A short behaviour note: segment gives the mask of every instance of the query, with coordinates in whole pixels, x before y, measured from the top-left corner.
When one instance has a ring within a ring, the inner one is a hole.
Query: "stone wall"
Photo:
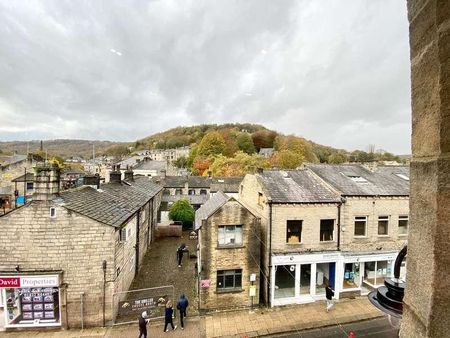
[[[341,213],[342,225],[346,231],[341,231],[341,250],[346,251],[372,251],[382,247],[382,250],[399,250],[406,244],[407,236],[398,234],[398,222],[399,216],[409,216],[409,197],[348,197],[341,208]],[[354,237],[354,216],[367,216],[366,237]],[[389,216],[388,235],[378,235],[378,216]]]
[[[80,326],[80,293],[84,292],[84,319],[85,325],[102,325],[103,274],[102,265],[103,260],[107,260],[107,280],[114,280],[114,241],[115,229],[69,211],[63,207],[56,205],[51,202],[34,202],[29,205],[21,207],[0,218],[0,226],[2,233],[0,240],[0,270],[14,272],[17,264],[23,273],[34,271],[63,271],[63,283],[67,283],[67,309],[68,317],[65,319],[65,309],[62,309],[63,325],[67,322],[69,326]],[[107,291],[106,319],[111,319],[111,291]],[[56,207],[56,218],[50,218],[49,212],[50,207]]]
[[[250,278],[250,274],[256,274],[256,296],[253,300],[254,304],[259,304],[259,284],[260,280],[259,267],[260,243],[256,217],[252,214],[238,202],[234,200],[230,200],[204,223],[200,231],[201,264],[203,269],[201,273],[201,279],[209,279],[211,283],[209,288],[200,289],[200,308],[206,310],[248,307],[251,305],[251,297],[249,296]],[[218,247],[218,225],[243,225],[243,245],[238,247]],[[242,269],[242,290],[225,291],[217,289],[217,270],[231,270],[234,269]]]
[[[412,74],[412,148],[411,177],[411,219],[408,240],[408,268],[406,292],[404,300],[404,311],[400,337],[449,337],[450,299],[450,246],[450,110],[450,2],[446,0],[408,0],[408,13],[410,25],[410,38]]]
[[[331,251],[337,249],[337,235],[336,231],[337,217],[337,204],[274,204],[272,208],[272,253],[287,253],[311,251]],[[287,220],[302,220],[301,243],[297,244],[287,243]],[[320,242],[320,221],[323,219],[334,219],[334,232],[333,241]]]

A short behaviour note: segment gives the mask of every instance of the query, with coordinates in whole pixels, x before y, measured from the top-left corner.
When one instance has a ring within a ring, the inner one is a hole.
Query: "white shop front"
[[[340,252],[326,252],[328,253],[307,254],[273,255],[272,260],[271,281],[270,285],[271,305],[276,306],[291,304],[309,303],[318,300],[325,299],[325,286],[328,282],[333,288],[337,282],[336,275],[336,267],[340,257]]]
[[[394,267],[395,260],[398,254],[397,250],[392,252],[379,252],[357,253],[342,253],[342,262],[338,267],[338,274],[342,277],[337,285],[336,289],[341,293],[358,291],[361,295],[365,295],[374,289],[384,285],[384,278],[389,277],[393,277]],[[404,262],[401,271],[401,277],[405,277],[405,264]]]
[[[345,296],[345,293],[356,292],[361,295],[365,295],[374,289],[384,284],[384,278],[393,276],[394,265],[398,252],[394,251],[386,252],[368,252],[364,253],[350,252],[337,252],[272,255],[272,261],[270,293],[271,306],[308,303],[325,299],[325,286],[328,282],[335,291],[335,298],[338,299]],[[401,277],[405,278],[406,268],[404,264],[401,270]]]
[[[57,273],[50,275],[0,275],[0,328],[15,328],[61,326],[61,308],[60,277]]]

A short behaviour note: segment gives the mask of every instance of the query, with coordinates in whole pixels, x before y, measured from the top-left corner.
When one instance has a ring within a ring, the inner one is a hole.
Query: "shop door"
[[[311,291],[311,264],[304,264],[300,265],[300,295],[310,295]]]
[[[329,279],[330,285],[333,290],[335,289],[335,263],[333,262],[334,263],[329,263]]]

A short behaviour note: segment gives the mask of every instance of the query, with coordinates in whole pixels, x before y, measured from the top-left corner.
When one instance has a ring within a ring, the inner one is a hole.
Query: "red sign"
[[[10,287],[13,288],[20,287],[21,285],[20,281],[20,277],[0,277],[0,288],[6,288]]]
[[[200,287],[203,288],[209,288],[210,286],[211,281],[209,280],[201,280],[200,283]]]

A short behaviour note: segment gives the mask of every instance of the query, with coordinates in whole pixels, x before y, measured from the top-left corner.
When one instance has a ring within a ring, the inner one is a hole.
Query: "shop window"
[[[331,241],[333,240],[334,226],[334,219],[324,219],[320,221],[320,241]]]
[[[378,219],[378,235],[388,235],[388,228],[389,220],[389,216],[379,216]]]
[[[32,288],[9,288],[5,289],[6,298],[4,300],[6,307],[7,325],[12,326],[20,325],[22,328],[24,325],[35,326],[45,326],[49,324],[59,324],[60,320],[59,315],[60,310],[59,297],[59,287],[34,287]]]
[[[366,236],[367,220],[367,216],[356,216],[354,219],[354,236]]]
[[[242,269],[236,269],[234,270],[218,270],[217,273],[217,289],[220,290],[232,290],[241,289],[242,287]]]
[[[286,242],[289,243],[301,243],[302,222],[302,220],[289,220],[287,221],[287,225]]]
[[[391,261],[374,261],[372,262],[364,262],[364,283],[365,283],[372,287],[376,287],[384,284],[384,278],[392,276],[391,265]]]
[[[243,242],[242,237],[242,225],[227,225],[223,226],[219,226],[218,231],[218,245],[221,247],[226,247],[241,246]]]
[[[51,218],[55,218],[56,216],[56,208],[52,207],[51,206],[49,213],[49,214]]]
[[[358,288],[360,284],[359,281],[359,263],[346,263],[344,267],[344,272],[343,289],[347,289]]]
[[[295,296],[295,275],[296,265],[279,265],[275,267],[275,276],[274,297],[275,299],[282,298],[287,298]]]
[[[399,216],[398,225],[398,234],[401,235],[407,235],[408,233],[408,227],[409,217],[407,216]]]
[[[326,283],[331,284],[330,277],[330,265],[334,265],[334,263],[319,263],[315,266],[317,266],[316,271],[316,294],[318,295],[325,294],[325,286],[328,284]]]

